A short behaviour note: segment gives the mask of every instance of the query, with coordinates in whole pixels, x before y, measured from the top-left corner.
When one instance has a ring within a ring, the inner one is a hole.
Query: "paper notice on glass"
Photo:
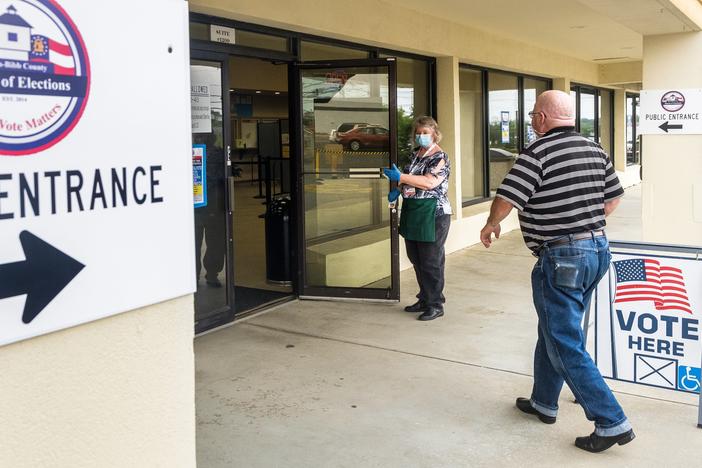
[[[191,129],[192,133],[212,133],[211,108],[211,103],[208,80],[207,74],[201,72],[197,66],[191,66]]]
[[[202,144],[194,144],[192,147],[193,184],[194,207],[197,208],[207,206],[206,164],[206,145]]]

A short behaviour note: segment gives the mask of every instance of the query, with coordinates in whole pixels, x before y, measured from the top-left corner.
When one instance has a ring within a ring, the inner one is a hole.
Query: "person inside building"
[[[405,311],[413,313],[421,312],[418,319],[422,321],[432,320],[443,316],[445,299],[443,294],[445,257],[444,245],[448,234],[452,210],[447,196],[450,171],[450,164],[448,156],[439,145],[441,133],[435,119],[423,115],[415,120],[412,127],[417,149],[413,152],[411,162],[403,174],[395,165],[389,169],[384,169],[385,174],[391,181],[398,182],[398,188],[393,189],[388,195],[388,200],[394,204],[401,194],[403,200],[400,227],[400,234],[404,237],[407,254],[414,268],[419,288],[416,303],[405,307]]]
[[[575,446],[587,451],[602,452],[615,444],[624,445],[636,437],[629,421],[586,350],[581,325],[583,315],[589,307],[594,289],[609,267],[611,256],[604,230],[606,216],[614,211],[624,193],[608,156],[599,145],[575,132],[574,110],[570,96],[563,91],[545,91],[538,97],[531,113],[533,127],[539,138],[524,149],[498,189],[486,224],[480,232],[480,238],[485,247],[490,247],[493,233],[499,239],[501,221],[516,207],[519,211],[520,226],[526,244],[538,259],[532,273],[532,292],[538,319],[538,336],[534,358],[534,382],[530,398],[517,398],[517,409],[536,417],[544,424],[556,423],[559,396],[564,382],[568,384],[588,419],[596,424],[594,432],[588,436],[575,438]]]
[[[213,133],[199,138],[198,141],[207,145],[208,157],[206,164],[206,173],[205,182],[207,186],[208,204],[194,210],[195,237],[196,281],[199,281],[201,270],[204,265],[205,271],[205,282],[209,287],[222,288],[222,283],[219,277],[225,265],[226,229],[224,214],[226,210],[225,191],[225,172],[224,151],[214,143],[217,136]],[[203,249],[203,240],[207,248]]]

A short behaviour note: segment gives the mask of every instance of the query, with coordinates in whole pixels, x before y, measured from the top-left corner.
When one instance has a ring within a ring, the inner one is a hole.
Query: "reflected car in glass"
[[[329,141],[335,143],[337,142],[336,138],[337,134],[345,133],[355,128],[371,125],[365,122],[345,122],[341,124],[335,129],[331,130],[329,137]]]
[[[489,148],[489,152],[490,162],[513,162],[517,159],[517,155],[507,150],[500,148]]]
[[[358,151],[364,149],[378,149],[387,151],[389,147],[389,130],[381,126],[369,125],[368,126],[358,127],[352,129],[346,132],[336,134],[335,142],[343,145],[345,149],[349,149],[352,151]]]

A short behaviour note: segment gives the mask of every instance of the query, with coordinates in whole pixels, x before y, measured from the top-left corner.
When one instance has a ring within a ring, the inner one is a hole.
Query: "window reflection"
[[[585,137],[593,141],[596,141],[595,128],[595,100],[594,89],[593,92],[581,90],[580,95],[580,116],[579,120],[580,124],[580,134]]]
[[[518,145],[518,82],[516,76],[493,72],[490,72],[488,80],[489,88],[489,114],[488,118],[489,132],[490,190],[492,194],[497,189],[516,159],[519,150]]]
[[[599,142],[612,161],[613,161],[612,132],[613,119],[612,98],[612,92],[609,90],[599,90]]]
[[[484,197],[484,181],[483,129],[482,110],[483,94],[482,71],[460,68],[459,78],[461,125],[461,179],[462,201],[464,202]]]
[[[398,166],[402,167],[410,163],[414,143],[411,128],[413,120],[417,117],[425,115],[430,115],[428,87],[428,66],[426,61],[403,58],[397,58],[397,120]],[[380,55],[381,59],[387,55]]]
[[[638,109],[639,99],[638,95],[631,94],[627,94],[626,101],[626,107],[627,111],[626,118],[626,143],[627,165],[640,164],[638,131],[639,115]]]
[[[388,181],[380,178],[354,178],[351,169],[388,167],[390,161],[389,92],[387,67],[349,67],[341,69],[328,68],[304,70],[301,77],[303,111],[304,197],[304,220],[306,285],[317,287],[356,287],[388,289],[391,285],[390,212],[387,207]]]
[[[537,97],[542,93],[548,89],[548,84],[545,80],[541,80],[529,78],[525,78],[523,82],[524,119],[524,132],[523,136],[524,146],[526,146],[535,140],[536,140],[537,136],[533,130],[529,113],[533,108]]]

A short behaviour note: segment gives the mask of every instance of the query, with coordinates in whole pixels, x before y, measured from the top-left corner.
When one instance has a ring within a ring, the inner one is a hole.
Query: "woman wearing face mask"
[[[416,119],[413,124],[413,131],[417,149],[413,154],[412,161],[406,173],[401,173],[394,164],[391,169],[383,169],[389,179],[398,183],[398,188],[391,191],[388,195],[389,202],[395,202],[401,193],[403,200],[400,225],[400,233],[405,240],[407,254],[414,268],[419,288],[416,303],[405,307],[406,312],[422,312],[418,319],[423,321],[432,320],[444,315],[443,299],[445,254],[444,247],[450,224],[451,207],[447,196],[450,167],[448,156],[438,144],[441,139],[441,133],[435,120],[427,115]]]

